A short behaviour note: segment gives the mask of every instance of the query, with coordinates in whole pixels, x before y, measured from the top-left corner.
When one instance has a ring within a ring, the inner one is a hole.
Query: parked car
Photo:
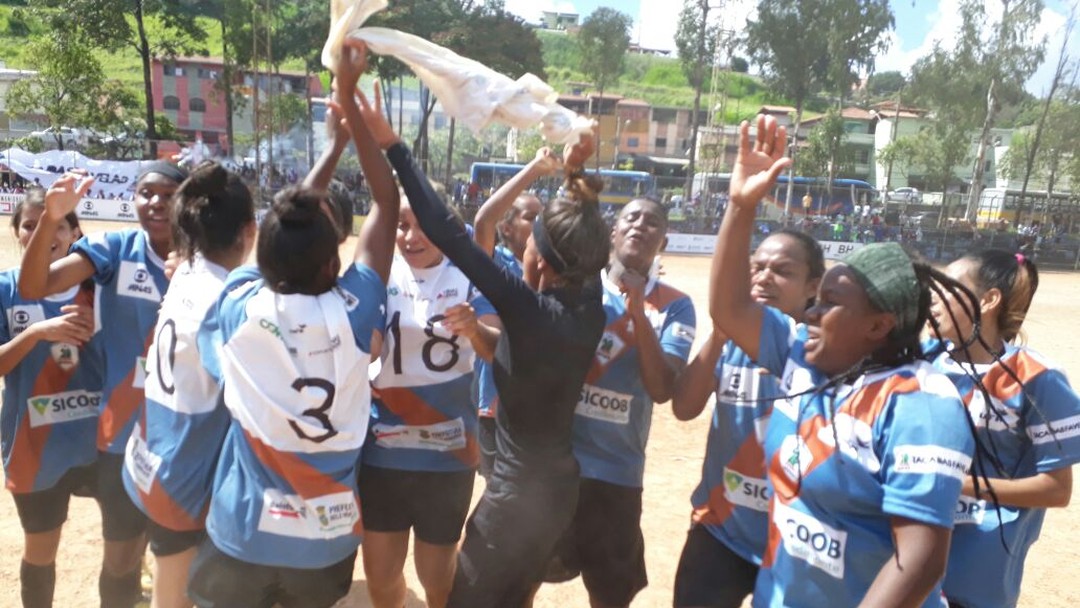
[[[85,135],[79,129],[68,127],[49,127],[43,130],[31,132],[30,136],[39,140],[47,147],[56,146],[58,141],[58,135],[64,149],[71,149],[76,148],[84,144]]]
[[[901,187],[887,193],[886,198],[886,202],[897,202],[911,204],[921,204],[921,194],[918,189],[910,187]]]

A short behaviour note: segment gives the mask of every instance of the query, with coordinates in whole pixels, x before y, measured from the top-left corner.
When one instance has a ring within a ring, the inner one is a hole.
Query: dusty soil
[[[645,483],[643,523],[651,585],[636,598],[635,607],[670,607],[674,574],[689,520],[689,494],[699,479],[708,415],[686,424],[676,421],[666,406],[657,406],[649,446]],[[1074,576],[1080,553],[1076,543],[1080,526],[1080,499],[1069,508],[1054,510],[1048,515],[1042,537],[1028,556],[1021,607],[1064,608],[1080,605],[1080,580]],[[1080,325],[1077,321],[1080,298],[1080,274],[1046,273],[1042,277],[1040,289],[1025,327],[1029,343],[1064,367],[1076,379],[1080,364]],[[101,551],[99,514],[95,504],[88,499],[74,499],[58,559],[56,607],[97,606],[97,580]],[[13,503],[8,496],[0,499],[0,546],[8,547],[0,561],[0,607],[19,606],[18,577],[22,535]],[[668,256],[663,259],[667,280],[690,294],[698,307],[700,328],[707,327],[707,275],[709,259],[705,257]],[[580,580],[542,587],[535,605],[540,608],[589,606]],[[338,607],[369,607],[362,568],[358,562],[352,592]],[[18,264],[19,251],[10,234],[0,242],[0,269]],[[410,608],[424,606],[422,590],[410,565],[406,567]],[[115,225],[90,223],[86,230],[110,229]],[[473,500],[480,496],[484,483],[478,477]],[[352,255],[351,241],[343,247],[343,254]]]

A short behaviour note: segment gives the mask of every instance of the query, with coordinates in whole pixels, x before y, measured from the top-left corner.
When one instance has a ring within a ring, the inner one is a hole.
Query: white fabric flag
[[[331,10],[331,31],[322,55],[324,65],[331,67],[346,37],[364,40],[371,52],[394,57],[405,63],[436,96],[448,114],[477,133],[495,121],[520,129],[538,127],[547,142],[558,144],[576,144],[581,134],[591,132],[593,120],[579,115],[557,103],[558,94],[548,85],[533,74],[525,74],[516,81],[481,64],[416,36],[391,29],[359,26],[371,15],[386,7],[386,0],[333,0]]]

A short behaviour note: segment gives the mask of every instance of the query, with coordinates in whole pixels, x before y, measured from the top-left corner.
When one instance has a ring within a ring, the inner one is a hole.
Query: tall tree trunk
[[[697,54],[695,69],[695,95],[693,111],[691,118],[691,138],[688,156],[687,176],[684,191],[685,200],[691,200],[694,194],[692,190],[695,171],[696,153],[699,126],[698,121],[698,116],[700,112],[700,101],[704,80],[704,60],[705,38],[708,27],[708,13],[710,8],[708,0],[699,0],[699,9],[701,13],[701,25],[698,31]],[[710,67],[714,58],[709,57]]]
[[[897,99],[894,114],[893,124],[891,126],[890,145],[894,144],[897,139],[903,88],[902,86],[897,92]],[[884,189],[886,193],[885,204],[887,204],[888,194],[891,188],[891,181],[893,169],[894,155],[890,155],[887,165],[886,180],[885,179]]]
[[[223,50],[223,61],[220,88],[224,95],[226,118],[226,138],[229,158],[234,158],[234,132],[233,117],[234,107],[232,73],[232,64],[228,45],[227,26],[227,4],[222,2],[221,31]]]
[[[597,122],[599,130],[602,134],[602,123],[604,96],[604,89],[605,83],[601,82],[599,89],[599,107],[595,112],[597,116]],[[600,159],[602,144],[602,138],[598,138],[596,143],[595,162],[595,168],[598,172],[600,169]]]
[[[142,66],[144,86],[146,121],[146,135],[149,145],[149,158],[157,158],[157,141],[158,137],[156,127],[155,113],[153,105],[153,97],[151,67],[152,59],[144,22],[142,1],[136,3],[136,9],[134,13],[139,41],[139,50]]]
[[[447,157],[445,179],[445,183],[449,189],[452,179],[453,157],[454,143],[456,127],[456,120],[451,118],[449,130],[449,133],[447,149]]]
[[[793,128],[790,132],[791,144],[789,156],[792,162],[788,171],[788,183],[786,188],[784,210],[784,219],[785,225],[790,221],[790,209],[793,197],[794,175],[794,169],[798,151],[798,136],[802,121],[804,100],[801,96],[796,103],[796,116]]]
[[[977,156],[973,172],[965,217],[968,222],[975,224],[981,196],[985,171],[985,162],[987,150],[990,144],[990,135],[997,109],[997,77],[991,79],[988,89],[986,103],[986,114],[979,140]]]

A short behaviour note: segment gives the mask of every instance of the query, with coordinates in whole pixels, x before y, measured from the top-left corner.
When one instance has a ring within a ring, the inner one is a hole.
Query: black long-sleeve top
[[[497,454],[494,475],[507,481],[527,481],[577,474],[578,468],[571,449],[572,425],[580,392],[606,323],[599,280],[587,282],[583,288],[554,288],[537,293],[520,278],[505,270],[473,242],[460,221],[436,194],[404,144],[398,143],[386,151],[423,232],[475,285],[497,310],[503,327],[493,358],[494,379],[500,403],[497,413]]]

